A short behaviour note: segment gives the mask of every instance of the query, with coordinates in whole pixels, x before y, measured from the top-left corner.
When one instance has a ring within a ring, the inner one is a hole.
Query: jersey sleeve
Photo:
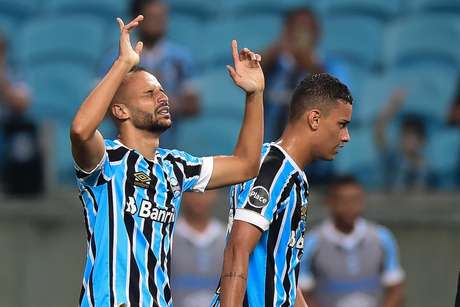
[[[299,287],[304,291],[308,291],[313,289],[315,285],[315,278],[313,272],[313,258],[316,251],[317,246],[318,242],[318,235],[314,232],[306,236],[304,244],[304,252],[300,266],[299,281]]]
[[[96,186],[102,183],[109,181],[112,176],[112,169],[109,160],[108,155],[106,150],[101,160],[98,164],[94,169],[90,171],[86,171],[82,169],[74,162],[74,167],[76,172],[76,176],[79,183],[89,186]]]
[[[398,252],[398,247],[395,239],[392,233],[386,228],[380,226],[378,229],[378,235],[382,245],[384,255],[383,259],[383,269],[381,278],[383,286],[391,286],[396,285],[400,283],[404,280],[405,274],[400,265],[399,257]]]
[[[257,227],[266,232],[273,220],[277,211],[283,203],[283,199],[286,199],[292,189],[292,185],[287,182],[290,175],[286,171],[283,167],[283,161],[278,159],[266,159],[262,164],[258,175],[252,184],[245,183],[243,188],[237,197],[234,219],[247,222]]]
[[[213,168],[213,157],[205,157],[201,158],[195,157],[187,153],[177,151],[174,153],[175,157],[176,163],[178,163],[181,170],[183,174],[183,191],[203,192],[206,188],[208,184],[212,174]]]

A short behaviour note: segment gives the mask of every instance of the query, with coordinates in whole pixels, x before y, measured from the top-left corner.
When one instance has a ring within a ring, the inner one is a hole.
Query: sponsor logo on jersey
[[[149,200],[143,199],[139,207],[137,206],[133,197],[129,197],[128,201],[125,205],[125,212],[133,215],[137,214],[140,217],[146,219],[150,219],[157,222],[164,223],[175,223],[175,211],[174,207],[172,207],[167,209],[163,209],[155,207]]]
[[[263,187],[261,186],[256,186],[258,187],[253,187],[250,192],[248,201],[250,205],[256,208],[262,208],[268,204],[269,200],[269,194],[267,190]]]
[[[146,189],[149,187],[151,180],[151,179],[148,175],[143,172],[138,172],[134,173],[134,185],[142,188]]]

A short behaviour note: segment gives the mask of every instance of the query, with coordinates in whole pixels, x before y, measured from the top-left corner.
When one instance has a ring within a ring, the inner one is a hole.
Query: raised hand
[[[116,18],[120,28],[119,55],[119,60],[127,63],[132,66],[139,64],[141,52],[142,52],[143,44],[141,41],[137,42],[137,43],[134,49],[133,48],[130,41],[130,32],[135,28],[143,21],[144,18],[141,14],[134,19],[126,25],[124,23],[121,18]]]
[[[260,55],[253,52],[246,48],[244,48],[238,53],[237,41],[233,39],[232,44],[232,51],[234,63],[234,67],[227,65],[227,68],[235,84],[249,94],[256,92],[262,92],[265,86],[264,75],[260,65],[261,57]]]

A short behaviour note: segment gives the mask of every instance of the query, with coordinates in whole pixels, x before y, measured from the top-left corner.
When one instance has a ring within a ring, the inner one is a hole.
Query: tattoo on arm
[[[226,273],[221,277],[226,278],[238,278],[242,279],[246,281],[247,279],[245,275],[243,273],[229,272],[230,273]]]

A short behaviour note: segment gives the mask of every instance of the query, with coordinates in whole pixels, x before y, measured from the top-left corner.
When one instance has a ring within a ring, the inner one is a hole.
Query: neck
[[[119,138],[122,143],[129,148],[134,149],[147,159],[152,160],[155,158],[155,152],[159,145],[159,135],[160,134],[138,129],[132,128],[127,131],[125,130],[120,130]]]
[[[355,225],[355,223],[349,224],[339,220],[338,219],[334,219],[334,224],[336,229],[340,231],[342,233],[347,234],[351,233],[354,229]]]
[[[282,147],[302,170],[305,166],[313,161],[313,156],[311,152],[311,146],[308,142],[304,141],[309,139],[304,135],[299,135],[299,131],[300,127],[296,127],[296,124],[288,124],[279,140],[275,143]]]
[[[185,215],[185,219],[188,225],[193,229],[201,233],[205,231],[209,224],[209,218],[206,216],[194,217],[188,216],[190,215]]]

